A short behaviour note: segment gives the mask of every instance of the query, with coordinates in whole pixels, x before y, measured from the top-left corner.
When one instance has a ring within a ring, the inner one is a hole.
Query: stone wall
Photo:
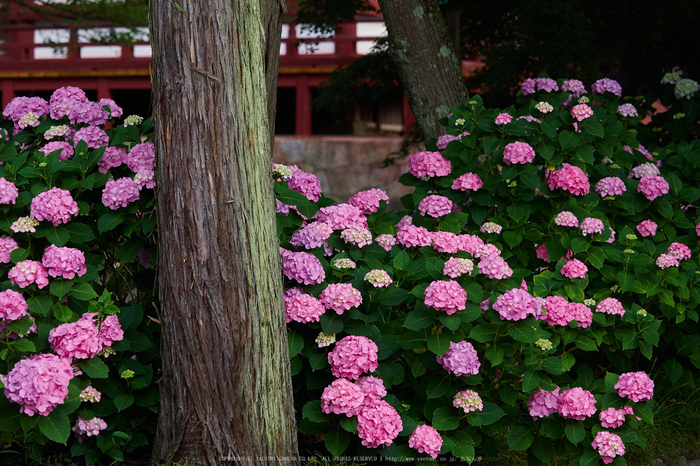
[[[303,170],[314,174],[318,177],[325,195],[339,202],[346,202],[348,198],[360,191],[372,188],[379,188],[385,190],[391,199],[390,207],[400,209],[399,197],[411,192],[410,188],[398,184],[398,177],[407,171],[408,158],[404,159],[395,164],[383,168],[384,160],[393,152],[399,150],[402,141],[400,137],[317,136],[316,136],[276,136],[273,159],[277,163],[296,165]]]

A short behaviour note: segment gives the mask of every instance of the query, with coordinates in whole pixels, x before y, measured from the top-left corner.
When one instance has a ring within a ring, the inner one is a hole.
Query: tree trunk
[[[153,456],[158,462],[185,459],[200,464],[279,464],[278,457],[297,458],[296,430],[282,296],[282,277],[276,232],[271,171],[271,139],[270,124],[274,111],[267,93],[276,88],[265,77],[276,80],[279,45],[279,20],[284,6],[279,0],[214,0],[202,3],[192,0],[152,0],[150,5],[157,178],[163,376],[160,384],[161,404]]]
[[[440,118],[448,116],[450,107],[457,104],[463,104],[469,98],[462,79],[460,60],[455,56],[446,25],[436,0],[378,0],[388,31],[392,58],[399,69],[399,73],[406,92],[408,102],[420,129],[426,139],[444,134],[446,130],[437,122]]]

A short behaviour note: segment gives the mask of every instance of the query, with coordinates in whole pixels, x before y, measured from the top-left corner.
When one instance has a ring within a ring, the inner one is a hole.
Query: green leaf
[[[681,364],[674,359],[669,359],[664,364],[664,370],[671,383],[674,384],[683,376],[683,368]]]
[[[134,396],[128,393],[120,393],[115,396],[113,400],[114,404],[118,411],[122,411],[132,405],[135,401]]]
[[[584,351],[596,351],[598,348],[595,340],[588,337],[579,336],[574,343],[576,347]]]
[[[602,126],[598,120],[594,116],[581,121],[579,124],[585,132],[592,135],[596,137],[604,137],[604,130]]]
[[[122,223],[124,222],[125,218],[124,214],[119,212],[109,211],[100,216],[97,223],[99,233],[104,233],[104,232],[112,230]]]
[[[543,363],[543,369],[551,374],[555,375],[559,375],[564,373],[567,369],[563,363],[559,358],[555,357],[548,357]]]
[[[389,287],[380,294],[377,300],[382,304],[386,306],[394,306],[400,304],[410,297],[410,293],[403,288],[395,287]]]
[[[404,328],[415,331],[423,329],[429,327],[435,323],[435,318],[426,308],[421,306],[417,306],[416,308],[407,315],[403,325]]]
[[[29,258],[30,254],[30,250],[28,249],[19,248],[14,250],[10,253],[10,258],[12,262],[16,264],[17,263],[25,260]]]
[[[70,239],[70,232],[62,225],[57,226],[50,225],[45,227],[46,235],[46,239],[50,241],[53,244],[59,247],[63,247]]]
[[[72,319],[73,313],[69,307],[59,303],[53,305],[52,309],[54,317],[58,320],[62,322],[68,322]]]
[[[535,330],[528,323],[524,322],[519,322],[510,325],[507,327],[507,331],[510,336],[517,341],[525,343],[534,343],[536,340]]]
[[[498,144],[498,139],[495,137],[490,135],[485,138],[484,139],[483,147],[484,153],[485,154],[491,154],[497,148]]]
[[[65,229],[69,232],[70,236],[70,240],[75,243],[86,243],[93,240],[95,237],[93,230],[87,225],[74,220],[64,225]]]
[[[288,345],[289,353],[290,357],[294,357],[300,353],[304,347],[304,342],[303,337],[295,332],[288,331]]]
[[[580,459],[579,466],[598,466],[600,463],[600,457],[597,453],[593,452],[586,452]]]
[[[467,419],[470,425],[475,426],[483,426],[492,424],[499,420],[501,417],[505,416],[505,412],[498,406],[489,402],[483,402],[483,407],[482,411],[477,411],[467,414]]]
[[[449,375],[441,378],[437,377],[431,378],[426,389],[426,393],[429,399],[438,398],[445,394],[450,388],[450,384]]]
[[[94,357],[86,360],[77,360],[77,364],[86,375],[91,378],[102,379],[107,378],[109,370],[108,366],[98,357]]]
[[[309,356],[309,363],[311,367],[314,371],[322,368],[328,365],[328,356],[324,353],[314,353]]]
[[[438,333],[434,334],[432,333],[428,335],[428,349],[432,352],[438,356],[442,356],[449,350],[450,346],[450,339],[448,334],[442,333]]]
[[[585,437],[586,431],[584,427],[582,422],[578,421],[573,421],[566,424],[564,429],[567,439],[574,444],[580,443]]]
[[[591,245],[589,242],[582,238],[573,238],[571,242],[571,248],[575,254],[576,253],[577,253],[585,251],[589,249]]]
[[[79,301],[87,301],[94,298],[98,296],[90,284],[86,282],[79,283],[75,283],[70,290],[71,297]]]
[[[461,318],[457,315],[451,315],[443,314],[445,315],[440,315],[439,320],[445,327],[454,332],[458,329],[461,323]]]
[[[527,371],[523,374],[522,387],[523,392],[529,392],[533,390],[538,386],[539,382],[539,373],[532,371]]]
[[[633,408],[635,415],[639,416],[643,421],[652,425],[654,424],[653,419],[653,411],[652,409],[653,401],[649,401],[646,403],[636,403]]]
[[[411,261],[410,257],[408,255],[405,250],[401,250],[393,259],[393,266],[394,270],[405,270],[410,265]]]
[[[458,418],[453,415],[450,411],[443,407],[439,407],[441,408],[436,409],[433,415],[432,422],[432,427],[439,431],[447,431],[454,430],[458,428],[460,423]]]
[[[66,413],[59,411],[55,411],[46,416],[38,416],[38,423],[40,431],[49,439],[60,444],[66,445],[71,429],[70,421]]]
[[[13,349],[16,351],[31,353],[36,351],[36,348],[33,342],[25,338],[20,338],[15,340],[10,343]]]
[[[127,264],[133,261],[137,256],[142,249],[145,244],[145,239],[143,238],[134,239],[130,239],[126,241],[122,244],[117,244],[115,248],[115,252],[117,257],[123,264]]]
[[[552,444],[551,440],[549,440],[539,435],[534,441],[532,445],[531,451],[538,459],[544,463],[549,463],[551,458],[552,452]]]
[[[503,237],[506,242],[510,248],[514,248],[524,240],[522,235],[516,232],[508,230],[503,233]]]
[[[616,274],[621,291],[624,292],[628,291],[634,284],[634,276],[631,272],[621,271]]]
[[[508,435],[508,444],[511,450],[519,451],[528,449],[532,444],[534,440],[534,435],[531,428],[523,426],[516,426],[511,429]]]
[[[566,150],[566,149],[574,147],[578,145],[578,136],[573,132],[566,130],[560,132],[559,138],[559,142],[562,150]]]
[[[320,322],[324,333],[329,334],[336,334],[342,332],[344,327],[344,323],[341,317],[334,312],[326,312],[321,315]]]
[[[51,297],[48,295],[39,295],[35,296],[32,296],[27,299],[28,309],[32,314],[38,314],[44,316],[46,316],[51,309],[53,303]]]
[[[312,422],[319,423],[323,423],[327,422],[331,419],[330,415],[326,414],[322,412],[321,404],[321,400],[314,400],[305,404],[303,410],[303,418],[307,419]]]
[[[496,345],[492,345],[487,347],[485,351],[485,357],[491,362],[492,366],[497,366],[503,361],[504,357],[504,351],[502,347]]]
[[[66,294],[70,291],[73,285],[73,281],[60,278],[58,278],[50,282],[49,290],[50,294],[54,295],[60,299],[64,298]]]
[[[336,457],[342,455],[351,443],[352,436],[338,426],[326,434],[325,439],[325,445],[330,454]]]
[[[480,343],[484,343],[492,341],[495,339],[495,331],[483,324],[479,324],[470,331],[469,338],[472,340],[474,340]]]
[[[605,383],[606,391],[609,393],[616,393],[616,389],[614,387],[617,383],[619,379],[619,374],[611,373],[613,372],[607,372],[605,378]]]
[[[475,456],[475,452],[472,438],[462,430],[450,434],[455,444],[450,452],[457,457],[467,461],[473,461]]]

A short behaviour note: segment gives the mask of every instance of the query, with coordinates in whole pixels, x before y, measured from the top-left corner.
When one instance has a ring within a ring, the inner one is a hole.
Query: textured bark
[[[276,86],[266,79],[266,73],[276,80],[277,58],[270,55],[279,51],[279,19],[284,5],[277,0],[215,0],[204,2],[189,0],[152,0],[150,5],[157,174],[163,376],[160,383],[161,405],[153,455],[158,462],[185,459],[200,464],[289,464],[276,458],[287,457],[297,461],[296,431],[282,296],[282,278],[276,233],[271,168],[270,108],[267,93]]]
[[[388,31],[392,58],[399,69],[400,76],[406,90],[407,99],[421,131],[426,139],[444,134],[446,130],[438,123],[439,119],[448,115],[450,106],[464,103],[469,98],[461,76],[461,64],[455,55],[445,22],[436,0],[378,0]]]

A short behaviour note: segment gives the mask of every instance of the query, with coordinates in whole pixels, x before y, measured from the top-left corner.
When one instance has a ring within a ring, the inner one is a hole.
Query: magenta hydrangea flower
[[[656,234],[657,227],[656,223],[652,221],[647,219],[639,223],[636,227],[637,231],[639,232],[642,237],[653,236]]]
[[[400,416],[396,410],[384,400],[378,400],[364,406],[358,415],[358,435],[361,439],[361,444],[369,448],[377,448],[383,445],[389,446],[402,430],[403,426]]]
[[[534,419],[547,417],[553,413],[559,412],[559,390],[558,386],[554,391],[549,391],[541,390],[531,394],[528,400],[527,405],[530,414]]]
[[[483,410],[483,403],[481,398],[478,393],[472,390],[464,390],[456,393],[453,399],[453,405],[455,408],[462,409],[466,413]]]
[[[567,163],[563,163],[563,167],[556,171],[549,171],[547,177],[550,190],[560,188],[576,196],[585,195],[590,192],[590,184],[587,175],[579,167],[571,165]]]
[[[365,399],[365,394],[360,386],[344,378],[340,378],[335,380],[325,388],[321,396],[321,403],[322,411],[327,414],[344,414],[348,417],[357,416],[362,407]]]
[[[667,249],[668,253],[676,257],[679,261],[685,259],[689,259],[692,254],[691,249],[687,246],[681,243],[674,242],[669,245]]]
[[[446,261],[443,270],[443,274],[452,278],[456,278],[464,274],[471,274],[473,270],[474,266],[473,261],[469,259],[452,257]]]
[[[535,93],[536,92],[536,88],[537,82],[535,79],[531,78],[526,78],[521,85],[521,92],[523,96]]]
[[[360,227],[352,227],[342,231],[340,236],[346,243],[350,243],[355,245],[359,248],[361,248],[372,243],[372,236],[371,232],[368,228]]]
[[[42,260],[43,265],[48,269],[48,274],[53,277],[60,277],[71,280],[76,276],[83,276],[86,272],[85,257],[83,252],[78,249],[66,247],[58,247],[54,245],[50,245],[45,251]]]
[[[620,397],[626,397],[635,402],[650,400],[653,396],[654,388],[654,381],[643,371],[622,373],[614,387],[617,391]]]
[[[633,104],[629,103],[626,103],[619,106],[618,105],[617,112],[618,114],[624,117],[638,117],[638,113],[636,108],[635,108]]]
[[[535,151],[530,145],[524,142],[517,141],[507,144],[504,149],[503,158],[504,163],[509,165],[514,164],[522,164],[531,163],[535,156]]]
[[[618,315],[622,316],[626,313],[621,302],[615,298],[611,297],[608,297],[599,302],[596,307],[595,311],[612,315]]]
[[[52,354],[36,354],[28,358],[18,361],[4,379],[4,394],[10,401],[20,404],[20,412],[32,416],[37,413],[45,417],[56,407],[64,402],[68,395],[68,385],[74,374],[71,361]]]
[[[48,143],[42,147],[39,148],[39,151],[43,153],[45,157],[49,155],[55,151],[60,150],[58,161],[64,161],[70,159],[74,154],[74,148],[68,143],[64,141],[54,141]]]
[[[502,279],[510,277],[513,273],[513,271],[502,257],[497,254],[492,254],[487,256],[482,256],[477,266],[479,270],[479,273],[487,275],[492,279]]]
[[[606,431],[599,431],[596,435],[591,445],[598,453],[605,464],[609,464],[614,461],[615,457],[624,455],[625,451],[625,448],[621,438],[616,434]]]
[[[314,174],[309,173],[299,170],[293,174],[288,181],[288,187],[302,194],[310,200],[314,202],[319,200],[321,193],[321,187],[320,182]]]
[[[123,109],[116,104],[113,99],[107,98],[103,98],[99,100],[99,105],[102,107],[107,106],[109,109],[111,119],[112,118],[120,118],[123,114]]]
[[[596,413],[595,402],[595,398],[592,393],[579,387],[576,387],[569,390],[565,390],[560,393],[558,403],[558,411],[561,416],[568,419],[584,420]]]
[[[109,144],[109,137],[103,130],[96,126],[87,126],[76,131],[73,137],[74,142],[77,146],[78,141],[85,141],[88,147],[93,149],[106,146]]]
[[[448,214],[452,211],[453,203],[446,197],[438,195],[429,195],[422,200],[419,204],[418,209],[421,215],[424,216],[428,215],[434,218],[439,218]]]
[[[22,119],[31,114],[37,120],[37,124],[33,124],[30,126],[37,126],[39,117],[49,114],[49,104],[42,97],[32,97],[20,96],[12,99],[5,108],[3,112],[4,117],[11,120],[15,123],[15,128]]]
[[[577,98],[586,93],[585,85],[579,80],[575,79],[571,79],[563,82],[561,88],[562,91],[568,92],[572,94],[573,96]]]
[[[19,248],[18,244],[13,238],[9,237],[2,237],[0,240],[0,263],[9,263],[11,260],[10,256],[12,251]]]
[[[47,191],[40,193],[31,201],[30,210],[30,217],[39,221],[46,220],[52,222],[55,227],[71,220],[71,215],[77,215],[79,211],[77,204],[73,199],[69,191],[55,187]]]
[[[95,102],[85,101],[77,104],[71,108],[68,115],[69,119],[72,124],[85,124],[93,126],[100,126],[107,122],[109,116],[109,112],[102,108],[100,104]]]
[[[382,399],[387,395],[387,391],[381,378],[370,376],[362,376],[354,383],[359,387],[360,387],[365,395],[365,399],[364,404],[366,405],[370,404],[374,401]]]
[[[390,234],[382,234],[375,237],[375,242],[387,251],[390,251],[393,245],[395,245],[397,241],[395,236]]]
[[[99,402],[101,399],[101,394],[98,390],[91,386],[88,386],[80,393],[79,398],[84,402],[88,401],[92,403]]]
[[[71,428],[80,444],[85,436],[97,436],[103,430],[107,428],[106,422],[102,419],[98,417],[95,417],[89,420],[86,420],[79,416],[77,417],[75,425]]]
[[[79,88],[70,86],[66,86],[58,89],[53,93],[49,100],[50,114],[51,119],[58,120],[69,115],[71,109],[75,106],[88,100],[84,92]]]
[[[595,188],[595,192],[603,197],[612,196],[622,195],[626,190],[626,186],[623,180],[617,177],[607,177],[602,179],[596,184]]]
[[[15,204],[19,192],[15,184],[9,181],[4,178],[0,178],[0,204]]]
[[[390,276],[386,271],[379,269],[373,269],[365,275],[364,280],[372,284],[375,288],[384,287],[388,287],[393,281]]]
[[[282,256],[282,262],[284,274],[287,278],[306,285],[318,284],[325,280],[325,272],[318,258],[312,254],[304,252],[293,252],[280,248],[280,252]]]
[[[413,154],[409,159],[408,169],[409,173],[418,178],[426,176],[430,178],[446,176],[451,173],[451,163],[438,152],[425,151]]]
[[[44,140],[50,140],[56,137],[63,137],[67,139],[72,139],[75,131],[71,126],[67,125],[56,125],[48,129],[44,134]]]
[[[628,179],[640,179],[647,175],[660,175],[659,168],[655,164],[647,162],[639,165],[633,168],[628,175]]]
[[[480,189],[483,185],[483,181],[474,173],[466,173],[455,179],[450,189],[465,191],[468,190],[476,191]]]
[[[586,217],[580,224],[581,230],[582,235],[585,236],[604,232],[604,223],[599,219],[590,217]]]
[[[546,320],[549,325],[559,325],[564,326],[571,322],[574,318],[570,304],[566,299],[560,296],[549,296],[545,298],[544,310],[545,308],[544,320]]]
[[[594,115],[592,108],[584,103],[574,105],[571,111],[571,116],[579,122],[584,120]]]
[[[13,285],[14,283],[21,288],[24,288],[34,283],[41,289],[48,285],[48,273],[45,267],[40,262],[29,260],[25,260],[16,264],[8,273],[8,277]]]
[[[511,289],[499,296],[493,304],[493,309],[499,313],[501,320],[511,320],[515,321],[524,319],[529,315],[538,315],[538,304],[530,294],[526,290],[518,289]]]
[[[98,337],[100,344],[100,350],[110,346],[115,342],[123,339],[124,334],[117,316],[115,315],[105,316],[101,323],[96,322],[97,313],[86,313],[81,316],[80,320],[88,321],[98,328]]]
[[[457,235],[451,232],[443,231],[431,232],[432,240],[432,246],[436,251],[449,254],[454,254],[461,250],[462,246],[462,241],[459,235]]]
[[[548,261],[548,252],[547,248],[545,244],[540,244],[536,249],[536,257],[542,260],[547,261]]]
[[[618,428],[624,423],[625,419],[625,409],[618,409],[611,407],[603,410],[599,413],[599,418],[601,422],[601,426],[605,428]]]
[[[619,97],[621,96],[622,88],[618,82],[609,78],[603,78],[596,81],[591,87],[593,94],[602,94],[606,92],[609,92]]]
[[[320,316],[325,313],[326,309],[322,303],[317,298],[305,293],[303,293],[284,299],[284,304],[287,323],[294,321],[303,323],[312,322],[317,322],[320,320]]]
[[[561,274],[570,279],[577,278],[585,278],[588,268],[584,263],[577,259],[571,259],[563,266],[561,270]]]
[[[27,314],[28,306],[25,299],[22,294],[10,289],[0,292],[0,319],[5,322],[11,322],[20,319]]]
[[[342,315],[344,311],[360,306],[362,302],[362,296],[359,290],[355,289],[350,283],[338,283],[336,284],[329,284],[320,295],[320,302],[324,305],[326,309],[333,309],[337,314]]]
[[[460,286],[458,282],[451,280],[447,281],[439,280],[431,282],[425,290],[425,301],[426,306],[431,307],[437,310],[445,311],[449,315],[453,314],[459,310],[465,309],[466,305],[467,292]]]
[[[519,116],[516,120],[524,119],[529,122],[536,122],[541,124],[541,120],[537,118],[530,115],[522,115],[524,116]]]
[[[49,333],[49,342],[55,353],[62,357],[68,358],[85,359],[89,359],[97,355],[102,348],[98,337],[99,331],[92,321],[81,319],[75,322],[62,324],[53,329]]]
[[[450,342],[450,349],[442,356],[436,356],[437,361],[447,372],[456,376],[466,376],[478,374],[481,364],[479,360],[477,352],[471,343],[464,341],[458,342]]]
[[[131,177],[125,177],[115,180],[110,180],[106,183],[102,193],[102,204],[113,210],[115,210],[121,207],[126,207],[132,203],[138,201],[140,198],[140,190],[138,185]]]
[[[484,247],[484,243],[482,239],[475,235],[463,234],[458,236],[461,244],[460,249],[461,250],[469,253],[476,257],[476,253],[483,247]]]
[[[670,267],[679,267],[679,262],[678,258],[671,254],[660,254],[656,261],[657,266],[663,269]]]
[[[436,147],[440,150],[444,150],[450,142],[454,141],[458,141],[462,136],[467,136],[471,133],[465,131],[461,134],[456,136],[447,134],[439,136],[436,142]]]
[[[321,208],[315,218],[319,221],[325,223],[334,230],[342,230],[355,227],[368,227],[367,220],[359,208],[349,204],[337,204]]]
[[[101,159],[98,164],[98,171],[101,173],[106,174],[111,168],[115,168],[120,166],[127,161],[127,153],[126,149],[119,147],[107,147]]]
[[[579,227],[579,221],[573,213],[569,211],[561,211],[555,219],[555,224],[562,226],[571,227]]]
[[[510,114],[506,113],[499,113],[496,118],[494,123],[498,125],[504,125],[509,123],[512,121],[512,117]]]
[[[413,432],[409,437],[409,447],[415,449],[420,453],[425,453],[429,455],[433,458],[437,458],[443,443],[442,437],[440,435],[433,427],[426,425],[420,425],[415,428]]]
[[[155,145],[151,142],[145,142],[133,146],[128,153],[125,161],[130,170],[136,173],[146,170],[155,170]]]
[[[648,174],[643,176],[640,180],[638,186],[637,191],[643,194],[648,200],[652,201],[658,197],[669,192],[669,184],[662,176]]]
[[[367,372],[374,372],[378,366],[378,346],[368,337],[349,335],[337,342],[333,350],[328,353],[328,360],[333,376],[340,378],[343,377],[353,380],[357,380],[361,375]]]
[[[400,227],[396,235],[397,242],[405,247],[418,247],[427,246],[432,245],[433,237],[427,229],[423,227],[418,227],[409,224]]]
[[[313,249],[324,245],[325,240],[330,237],[333,231],[329,226],[322,222],[312,222],[312,223],[299,230],[294,233],[289,241],[294,246],[299,247],[303,247],[307,249]]]
[[[378,211],[381,201],[389,202],[389,198],[386,192],[380,189],[375,188],[359,192],[348,199],[348,204],[359,208],[363,214],[370,215]]]

